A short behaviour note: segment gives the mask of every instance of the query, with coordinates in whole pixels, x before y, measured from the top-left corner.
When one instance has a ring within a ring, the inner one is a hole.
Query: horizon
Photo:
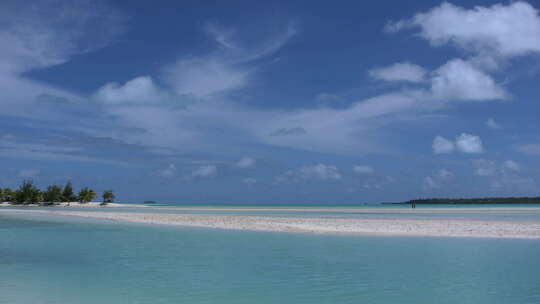
[[[77,190],[87,185],[98,193],[113,188],[119,202],[158,201],[178,204],[327,205],[377,204],[423,198],[540,197],[540,111],[538,82],[540,70],[540,5],[531,1],[420,1],[410,4],[387,0],[370,3],[345,2],[338,5],[323,2],[281,1],[216,3],[164,1],[154,4],[144,1],[82,1],[44,0],[28,6],[18,1],[10,0],[0,3],[2,49],[0,53],[0,167],[0,188],[17,188],[22,180],[34,180],[39,188],[70,181]]]

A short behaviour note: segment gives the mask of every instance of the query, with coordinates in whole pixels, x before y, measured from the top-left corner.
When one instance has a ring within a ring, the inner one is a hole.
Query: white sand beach
[[[540,239],[540,222],[487,220],[439,219],[404,219],[400,218],[376,219],[327,218],[315,217],[276,217],[233,215],[214,215],[155,213],[106,212],[60,210],[56,211],[40,210],[8,210],[4,209],[0,213],[8,212],[16,212],[40,214],[46,214],[97,219],[135,223],[167,225],[191,227],[259,231],[329,234],[382,235],[405,236],[452,237],[508,238],[523,239]]]

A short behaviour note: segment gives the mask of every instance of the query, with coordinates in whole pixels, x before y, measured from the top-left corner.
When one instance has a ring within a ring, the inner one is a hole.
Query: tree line
[[[442,198],[422,199],[418,199],[407,201],[402,204],[464,204],[540,204],[540,197],[488,197],[486,198]]]
[[[63,202],[74,202],[87,203],[95,199],[97,195],[95,191],[87,187],[81,188],[77,194],[74,190],[70,181],[63,188],[57,185],[49,185],[45,191],[41,190],[35,186],[32,180],[24,180],[17,190],[12,190],[9,188],[0,189],[0,202],[8,202],[12,204],[30,204],[53,205]],[[105,190],[102,195],[103,200],[102,204],[113,203],[115,196],[112,190]]]

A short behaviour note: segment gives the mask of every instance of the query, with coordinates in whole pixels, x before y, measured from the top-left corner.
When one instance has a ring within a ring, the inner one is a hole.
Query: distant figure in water
[[[416,208],[416,203],[413,202],[411,205],[413,209]]]

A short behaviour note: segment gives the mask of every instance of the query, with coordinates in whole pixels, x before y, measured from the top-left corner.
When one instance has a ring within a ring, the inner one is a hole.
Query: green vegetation
[[[114,201],[115,196],[112,190],[107,190],[102,193],[103,201],[100,205],[105,205]]]
[[[63,201],[70,202],[78,201],[77,200],[77,198],[75,194],[74,193],[71,182],[68,182],[65,186],[62,193],[62,197]]]
[[[79,191],[79,195],[78,196],[80,202],[83,203],[87,203],[93,200],[96,196],[96,195],[95,191],[85,187]]]
[[[44,203],[47,205],[52,205],[59,202],[63,201],[62,191],[60,187],[56,185],[50,185],[52,186],[48,186],[46,193],[45,191],[43,196],[44,198]]]
[[[37,204],[48,206],[57,204],[61,202],[73,202],[88,203],[96,198],[96,192],[88,187],[82,188],[76,195],[73,189],[71,182],[68,182],[63,188],[57,185],[50,185],[44,192],[35,186],[32,180],[24,180],[18,189],[14,191],[9,188],[0,188],[0,202],[8,202],[14,205]],[[114,201],[115,196],[112,190],[108,190],[103,193],[104,204]]]
[[[491,198],[444,198],[424,199],[420,199],[412,200],[398,204],[540,204],[540,197],[493,197]]]
[[[19,204],[28,203],[35,203],[39,202],[42,198],[42,195],[39,189],[34,186],[32,181],[23,181],[22,185],[18,189],[15,194],[15,202]]]

